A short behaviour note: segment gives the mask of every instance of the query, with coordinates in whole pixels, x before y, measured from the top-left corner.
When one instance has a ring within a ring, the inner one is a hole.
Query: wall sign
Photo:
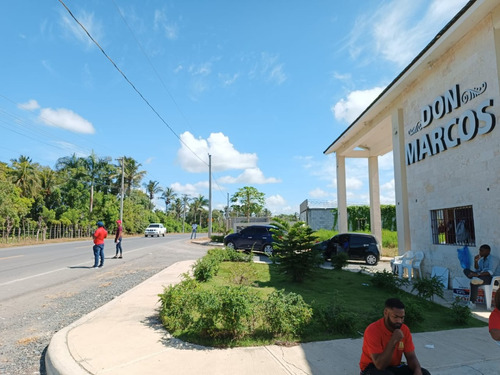
[[[450,148],[459,146],[464,142],[472,140],[478,135],[483,135],[492,131],[496,124],[496,117],[490,111],[494,104],[494,100],[490,98],[479,103],[476,108],[466,110],[447,121],[445,125],[438,127],[406,144],[405,150],[406,156],[406,164],[409,165],[421,161],[427,156],[433,156]],[[410,136],[415,135],[427,127],[434,121],[442,119],[446,115],[451,114],[460,108],[464,104],[484,93],[487,87],[486,81],[480,87],[466,90],[460,95],[460,88],[458,84],[442,95],[435,98],[431,104],[424,106],[421,110],[421,118],[419,122],[407,132]]]

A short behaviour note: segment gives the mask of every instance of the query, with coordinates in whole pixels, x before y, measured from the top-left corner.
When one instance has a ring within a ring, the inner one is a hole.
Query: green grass
[[[416,323],[408,324],[413,332],[422,332],[486,326],[485,322],[471,318],[465,326],[459,326],[453,322],[453,315],[450,309],[402,291],[395,293],[375,287],[370,282],[371,276],[360,272],[338,271],[318,269],[313,280],[306,280],[303,284],[291,283],[279,273],[275,265],[225,262],[221,265],[218,275],[210,281],[203,284],[203,288],[210,288],[214,285],[226,285],[244,280],[245,284],[250,285],[263,295],[269,294],[274,290],[283,289],[287,292],[293,292],[301,295],[307,303],[315,309],[321,306],[326,306],[332,303],[343,305],[355,319],[357,333],[349,335],[333,334],[326,332],[314,316],[312,322],[297,340],[303,342],[317,341],[353,337],[361,337],[362,333],[368,324],[382,317],[384,301],[391,297],[398,297],[407,305],[417,306],[423,317]],[[261,345],[267,343],[261,338],[247,338],[242,342],[235,345]]]

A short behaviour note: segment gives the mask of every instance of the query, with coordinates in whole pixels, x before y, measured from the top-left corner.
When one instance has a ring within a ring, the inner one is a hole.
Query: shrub
[[[217,275],[221,261],[217,257],[213,256],[206,256],[197,260],[193,267],[193,273],[196,280],[201,282],[210,280],[212,278]]]
[[[335,271],[336,270],[340,270],[348,265],[348,254],[345,252],[340,252],[335,255],[333,255],[331,259],[331,263]]]
[[[424,321],[424,308],[421,303],[410,302],[406,302],[405,305],[405,318],[404,322],[409,326],[413,326],[419,324],[423,321]]]
[[[327,306],[319,308],[317,312],[319,320],[326,331],[331,333],[348,334],[354,333],[356,325],[357,317],[351,312],[347,311],[344,305],[340,303],[333,302]]]
[[[254,326],[254,319],[259,301],[255,293],[248,288],[243,286],[234,287],[232,286],[223,286],[208,290],[204,290],[199,293],[197,308],[199,314],[199,318],[196,325],[197,330],[203,335],[214,337],[223,337],[229,339],[241,338],[245,335],[251,334]]]
[[[274,257],[277,262],[277,266],[284,274],[289,276],[295,282],[303,282],[306,278],[312,274],[314,269],[324,262],[322,255],[317,251],[311,251],[316,239],[311,228],[302,222],[297,222],[292,226],[287,222],[278,218],[271,223],[278,228],[272,231],[274,240],[273,249]]]
[[[199,286],[197,282],[186,274],[184,274],[184,280],[177,284],[166,288],[163,293],[159,295],[161,304],[160,317],[163,324],[167,330],[172,331],[180,329],[189,329],[194,323],[192,313],[196,308],[196,302]]]
[[[453,320],[456,323],[460,325],[466,325],[472,316],[472,313],[468,306],[462,304],[459,298],[456,298],[451,307]]]
[[[253,258],[252,254],[248,254],[237,251],[233,249],[223,248],[224,249],[218,248],[214,248],[207,251],[207,256],[216,258],[221,262],[227,261],[236,262],[250,262]]]
[[[264,303],[264,320],[268,325],[269,331],[274,335],[283,337],[300,333],[310,321],[312,317],[312,308],[308,306],[300,295],[293,293],[285,294],[284,290],[278,290],[270,294],[268,298]]]
[[[381,271],[383,272],[376,272],[373,276],[371,280],[372,284],[376,287],[384,289],[391,291],[395,291],[399,290],[402,286],[408,285],[409,281],[406,279],[401,279],[396,275],[386,270]]]
[[[429,300],[433,300],[434,295],[444,298],[443,290],[444,286],[441,280],[438,277],[434,276],[430,278],[426,278],[414,279],[413,283],[412,292],[417,290],[417,295],[421,297]]]
[[[223,235],[211,235],[210,240],[211,238],[211,242],[222,243],[225,236]]]

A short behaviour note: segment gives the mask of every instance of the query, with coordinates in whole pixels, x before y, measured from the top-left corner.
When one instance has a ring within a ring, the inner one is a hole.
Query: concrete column
[[[348,230],[347,210],[346,193],[346,180],[345,157],[340,155],[336,154],[336,163],[337,185],[337,194],[338,216],[338,224],[339,232],[347,232]]]
[[[393,154],[396,203],[397,237],[398,235],[398,251],[400,255],[411,249],[411,241],[409,220],[408,197],[408,192],[406,166],[405,149],[404,122],[403,109],[398,109],[393,112],[392,119]]]
[[[381,221],[380,198],[379,176],[378,163],[378,156],[372,156],[368,158],[369,176],[369,185],[370,207],[370,224],[371,232],[377,239],[380,244],[382,243],[382,225]]]

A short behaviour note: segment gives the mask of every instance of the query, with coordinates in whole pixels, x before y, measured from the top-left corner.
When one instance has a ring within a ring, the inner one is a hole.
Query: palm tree
[[[140,164],[134,159],[130,157],[124,157],[125,162],[124,167],[124,175],[125,195],[129,196],[133,187],[139,187],[142,179],[145,175],[147,171],[139,171]]]
[[[154,181],[150,180],[147,184],[145,182],[144,186],[148,195],[151,204],[150,208],[153,209],[154,205],[153,201],[155,197],[155,195],[161,192],[163,192],[163,190],[160,186],[158,181]]]
[[[33,163],[31,158],[22,155],[17,159],[12,159],[11,174],[11,178],[15,185],[21,189],[21,196],[28,198],[35,198],[40,190],[40,179],[39,175],[40,171],[40,167],[38,163]]]
[[[173,205],[173,210],[177,219],[180,220],[183,210],[183,204],[181,199],[179,198],[175,198]]]
[[[201,226],[201,215],[205,208],[209,203],[208,199],[207,199],[201,195],[197,196],[199,197],[193,199],[191,208],[193,212],[194,216],[194,222],[196,222],[197,213],[199,212],[200,213],[199,220],[199,225]]]
[[[161,197],[165,202],[166,207],[165,210],[166,214],[168,211],[168,209],[171,202],[176,198],[176,194],[172,188],[168,187],[164,189],[162,194]]]
[[[98,187],[98,191],[102,189],[103,184],[104,171],[107,171],[107,167],[111,159],[110,157],[102,158],[98,158],[96,154],[92,150],[92,153],[86,158],[82,160],[82,164],[85,169],[87,173],[86,179],[90,185],[90,197],[89,212],[93,212],[94,187],[97,181]]]
[[[188,195],[187,194],[183,194],[181,199],[182,205],[182,210],[183,230],[183,234],[185,231],[185,222],[186,208],[189,204],[190,199]]]

